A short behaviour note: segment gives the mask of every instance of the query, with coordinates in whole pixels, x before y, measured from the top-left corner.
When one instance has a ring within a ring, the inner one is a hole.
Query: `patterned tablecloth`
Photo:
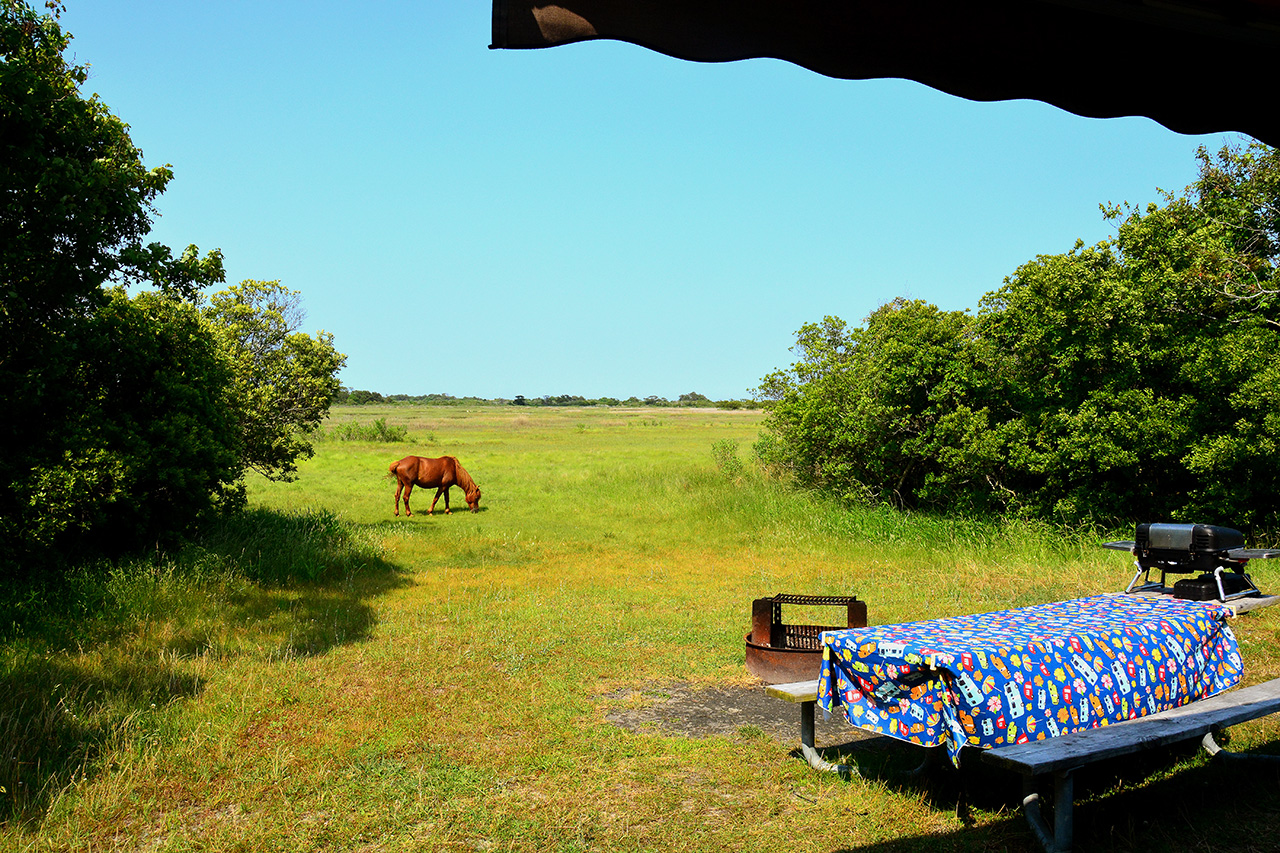
[[[957,764],[962,746],[990,747],[1050,737],[1153,713],[1213,695],[1238,683],[1243,668],[1237,642],[1226,621],[1232,612],[1220,605],[1174,599],[1103,595],[1089,598],[963,617],[828,632],[823,634],[823,660],[819,679],[818,704],[826,714],[841,710],[852,725],[926,746],[944,745]]]

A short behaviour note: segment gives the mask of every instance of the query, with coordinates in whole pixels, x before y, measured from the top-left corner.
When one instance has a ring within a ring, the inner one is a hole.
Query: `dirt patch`
[[[765,736],[793,749],[791,754],[799,757],[800,706],[767,696],[763,684],[695,686],[687,683],[664,683],[620,690],[600,697],[605,704],[605,718],[612,724],[629,731],[690,738]],[[841,715],[825,721],[820,710],[815,715],[815,744],[828,760],[855,764],[863,778],[878,779],[889,785],[927,791],[932,803],[958,809],[960,776],[950,771],[950,763],[944,757],[926,776],[915,779],[908,773],[918,767],[926,756],[923,747],[853,727]],[[998,777],[984,765],[973,768],[964,796],[968,802],[991,802],[995,807],[1018,802],[1014,795],[1021,782],[1013,773]]]
[[[618,727],[634,732],[651,731],[686,737],[730,736],[757,729],[783,743],[800,742],[800,706],[767,696],[763,686],[695,686],[685,683],[670,683],[616,691],[603,697],[608,704],[605,718]],[[840,745],[862,740],[880,740],[878,736],[850,726],[839,716],[826,721],[819,710],[816,715],[816,745],[820,747]]]

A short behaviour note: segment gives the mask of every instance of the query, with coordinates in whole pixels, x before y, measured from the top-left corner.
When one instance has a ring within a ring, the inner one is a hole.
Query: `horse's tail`
[[[387,477],[394,477],[398,478],[398,468],[404,461],[403,459],[392,463],[389,467]]]

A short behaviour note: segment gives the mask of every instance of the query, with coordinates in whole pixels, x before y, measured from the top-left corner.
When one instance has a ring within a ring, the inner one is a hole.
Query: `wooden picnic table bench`
[[[766,695],[800,705],[801,753],[808,763],[816,769],[827,771],[839,770],[839,766],[826,762],[817,751],[815,747],[815,712],[818,687],[818,679],[804,681],[770,685],[766,685]]]
[[[1041,740],[983,750],[983,760],[1022,774],[1028,789],[1033,789],[1037,777],[1054,776],[1053,829],[1049,827],[1040,812],[1040,796],[1032,790],[1023,800],[1024,813],[1035,835],[1049,853],[1066,853],[1072,846],[1073,771],[1099,761],[1196,738],[1212,756],[1280,760],[1280,756],[1258,756],[1240,755],[1221,750],[1213,739],[1213,732],[1280,711],[1280,677],[1254,686],[1232,690],[1148,716]],[[767,695],[800,705],[802,756],[816,769],[856,774],[856,768],[826,762],[815,748],[815,714],[818,680],[766,686]],[[941,750],[933,747],[927,752],[934,755]]]
[[[1199,737],[1211,756],[1276,759],[1280,756],[1251,756],[1229,753],[1219,748],[1213,737],[1215,731],[1280,711],[1280,682],[1280,678],[1252,686],[1229,691],[1154,714],[1115,724],[1080,731],[1054,738],[987,749],[982,754],[983,760],[1023,774],[1029,789],[1034,787],[1034,779],[1052,774],[1054,779],[1053,829],[1040,814],[1038,793],[1031,791],[1023,800],[1024,813],[1035,834],[1048,852],[1070,851],[1072,845],[1073,771],[1089,764]]]

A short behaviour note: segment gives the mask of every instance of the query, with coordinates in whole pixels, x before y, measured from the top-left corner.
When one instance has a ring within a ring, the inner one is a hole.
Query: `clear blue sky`
[[[973,103],[902,80],[839,82],[773,59],[713,65],[683,62],[624,43],[597,42],[536,51],[489,51],[490,5],[484,0],[417,2],[66,0],[74,60],[92,65],[88,84],[129,126],[149,166],[171,163],[177,176],[160,202],[154,237],[178,250],[190,243],[224,251],[229,281],[276,278],[304,295],[306,330],[327,329],[348,358],[343,384],[388,393],[497,397],[557,395],[668,397],[696,391],[716,399],[745,397],[766,373],[790,363],[795,330],[830,313],[855,323],[896,295],[926,299],[950,310],[970,307],[1026,260],[1111,236],[1098,203],[1157,201],[1157,188],[1180,190],[1194,178],[1196,145],[1216,147],[1235,136],[1182,137],[1144,118],[1088,120],[1036,102]]]

